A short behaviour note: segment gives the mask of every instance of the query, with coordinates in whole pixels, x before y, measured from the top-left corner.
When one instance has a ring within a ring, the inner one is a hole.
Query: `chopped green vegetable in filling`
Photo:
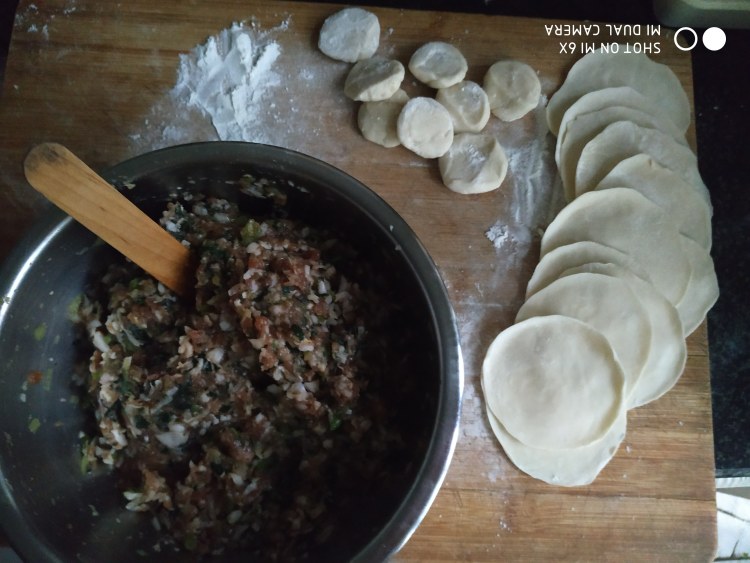
[[[46,334],[47,328],[46,323],[41,323],[34,329],[33,334],[35,340],[39,341],[43,340]]]
[[[380,483],[384,465],[401,443],[389,424],[383,398],[366,374],[360,350],[372,340],[372,328],[384,311],[382,303],[345,277],[325,255],[352,255],[329,235],[286,219],[254,220],[241,215],[236,205],[217,199],[196,199],[191,206],[171,202],[161,221],[165,228],[190,246],[199,258],[194,302],[186,303],[128,263],[112,264],[100,284],[78,300],[78,314],[93,350],[86,366],[86,390],[93,404],[98,433],[85,442],[81,472],[101,463],[117,469],[123,475],[127,509],[152,513],[175,547],[202,554],[240,547],[264,559],[304,554],[304,547],[336,520],[337,498],[350,487],[360,493],[368,483]],[[35,418],[28,426],[34,433],[40,424]]]
[[[41,426],[41,422],[38,418],[34,417],[35,418],[31,418],[28,424],[28,428],[31,433],[36,433],[39,429]]]

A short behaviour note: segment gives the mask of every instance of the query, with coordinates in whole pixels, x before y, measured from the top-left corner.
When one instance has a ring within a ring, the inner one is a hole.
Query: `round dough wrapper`
[[[587,240],[597,242],[614,248],[628,255],[641,265],[654,285],[672,304],[676,305],[685,294],[691,275],[691,265],[685,252],[676,226],[662,209],[634,190],[627,188],[613,188],[584,194],[566,206],[549,225],[542,238],[541,245],[541,256],[561,246]]]
[[[556,145],[555,157],[562,179],[566,197],[570,202],[575,196],[576,167],[585,145],[609,125],[619,121],[628,121],[642,127],[656,129],[666,133],[679,143],[684,144],[684,138],[670,122],[642,111],[624,106],[612,106],[587,113],[580,114],[569,121],[566,128],[559,134]]]
[[[466,59],[458,49],[449,43],[436,41],[424,44],[415,51],[408,64],[408,68],[417,79],[427,85],[434,88],[447,88],[462,81],[466,74],[468,67]]]
[[[334,59],[347,62],[355,62],[372,57],[375,53],[379,45],[380,25],[376,15],[360,8],[352,7],[343,9],[328,17],[322,25],[319,36],[318,47],[325,54]]]
[[[695,189],[710,207],[710,199],[708,191],[700,175],[695,154],[686,146],[676,142],[668,135],[654,129],[639,126],[629,121],[619,121],[609,125],[585,145],[582,151],[576,168],[575,187],[576,196],[591,190],[621,161],[637,154],[648,154],[654,161],[676,173]]]
[[[624,411],[624,374],[605,336],[585,323],[568,317],[553,315],[533,318],[509,327],[498,335],[488,348],[482,367],[482,386],[488,408],[514,438],[529,446],[556,450],[585,446],[602,439]]]
[[[516,323],[530,318],[551,315],[562,315],[580,320],[603,334],[609,342],[622,367],[625,378],[625,395],[629,396],[642,374],[649,357],[652,330],[649,318],[641,303],[625,281],[614,277],[592,273],[580,273],[559,278],[544,289],[535,294],[524,303],[517,314]]]
[[[491,112],[500,119],[504,121],[512,121],[520,118],[538,106],[541,93],[541,84],[537,73],[528,65],[519,61],[507,60],[494,63],[488,70],[484,78],[484,89],[489,99]]]
[[[693,332],[701,323],[708,312],[718,299],[719,293],[719,287],[712,258],[706,249],[690,239],[683,236],[681,242],[692,268],[692,274],[684,297],[676,306],[682,320],[685,337]]]
[[[398,117],[403,107],[410,97],[400,88],[392,97],[386,100],[374,102],[366,102],[360,105],[358,112],[358,125],[361,132],[366,139],[387,148],[391,148],[400,145],[397,133],[396,125]]]
[[[488,408],[487,410],[488,419],[493,432],[510,460],[519,469],[532,477],[543,481],[551,485],[571,487],[588,485],[594,481],[601,471],[615,455],[626,434],[627,416],[624,411],[601,439],[589,445],[576,448],[552,450],[531,447],[515,439],[503,426]]]
[[[564,113],[557,134],[558,138],[564,134],[568,122],[581,114],[593,112],[609,107],[616,106],[627,107],[648,113],[655,116],[659,116],[661,111],[656,103],[641,94],[629,86],[615,86],[585,93],[572,104]],[[675,125],[675,131],[680,131]]]
[[[650,100],[659,110],[655,115],[663,115],[674,123],[681,132],[686,132],[690,122],[690,107],[687,95],[676,75],[668,66],[653,61],[644,54],[627,53],[625,46],[621,45],[616,53],[599,50],[586,54],[573,65],[561,87],[550,99],[547,108],[547,120],[551,132],[557,136],[564,113],[582,96],[589,92],[610,87],[629,86]]]
[[[611,276],[624,280],[629,286],[642,305],[648,316],[652,327],[649,354],[641,376],[627,398],[627,408],[635,408],[657,399],[671,389],[683,373],[687,356],[687,350],[681,321],[676,308],[648,282],[640,278],[624,267],[609,263],[590,263],[564,271],[560,277],[586,272]]]
[[[402,64],[398,61],[386,59],[382,57],[374,57],[358,62],[354,65],[347,76],[344,87],[344,92],[346,96],[356,101],[362,101],[366,102],[386,100],[395,94],[402,82],[405,74],[405,70]]]
[[[452,121],[450,114],[444,107],[432,98],[422,97],[415,97],[408,101],[404,106],[397,120],[397,132],[399,140],[408,149],[425,158],[437,158],[445,154],[450,148],[454,137]]]
[[[538,263],[527,285],[525,299],[529,299],[533,295],[544,288],[557,279],[567,270],[590,263],[610,263],[625,268],[643,280],[651,282],[645,269],[636,260],[624,253],[611,247],[592,241],[584,240],[556,248],[545,254]]]
[[[480,85],[471,81],[463,81],[452,86],[437,90],[436,100],[448,110],[453,120],[454,133],[469,132],[478,133],[484,128],[490,118],[490,107],[487,95]]]
[[[623,187],[634,189],[669,213],[681,233],[695,241],[708,250],[712,244],[711,227],[711,209],[689,184],[674,172],[656,163],[648,154],[638,154],[620,162],[600,181],[595,190]]]
[[[493,190],[499,187],[505,178],[508,168],[508,160],[504,151],[494,136],[487,134],[463,133],[455,136],[449,151],[439,158],[439,168],[444,184],[452,191],[463,194],[477,194]]]

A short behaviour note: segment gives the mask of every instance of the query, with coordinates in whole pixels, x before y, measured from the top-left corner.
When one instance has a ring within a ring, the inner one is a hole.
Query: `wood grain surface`
[[[385,149],[364,140],[356,129],[356,105],[340,93],[349,65],[329,60],[316,50],[317,33],[323,20],[339,7],[313,3],[175,0],[131,0],[117,4],[92,0],[22,0],[18,9],[0,107],[0,259],[4,256],[47,203],[23,181],[22,162],[29,148],[46,140],[63,143],[97,170],[149,150],[178,142],[217,139],[208,118],[172,95],[181,56],[235,22],[246,21],[260,43],[276,42],[282,49],[275,66],[279,80],[258,114],[257,138],[314,155],[352,174],[383,196],[413,228],[439,266],[459,319],[466,373],[461,434],[446,482],[422,524],[395,560],[404,561],[709,561],[715,552],[716,524],[708,350],[705,324],[688,339],[689,358],[683,377],[668,396],[629,413],[627,437],[616,456],[591,486],[568,489],[550,486],[525,476],[510,463],[494,439],[485,418],[478,377],[484,351],[496,334],[512,322],[538,256],[539,233],[560,201],[552,154],[553,139],[544,133],[541,108],[516,123],[490,125],[511,158],[510,174],[499,191],[473,196],[454,195],[441,184],[436,162],[423,161],[403,148]],[[406,62],[413,51],[427,40],[447,40],[461,49],[470,64],[468,78],[479,82],[490,64],[505,57],[523,60],[539,71],[545,98],[555,91],[579,53],[560,53],[560,42],[567,39],[548,35],[542,20],[373,8],[382,25],[380,53]],[[676,49],[668,29],[647,40],[660,43],[655,59],[671,66],[692,98],[690,56]],[[424,91],[408,78],[405,86],[413,96]]]

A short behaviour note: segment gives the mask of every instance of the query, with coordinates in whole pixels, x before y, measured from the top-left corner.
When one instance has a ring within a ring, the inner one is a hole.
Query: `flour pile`
[[[331,148],[341,144],[339,151],[345,153],[347,148],[340,143],[342,126],[348,128],[351,103],[338,91],[345,65],[332,64],[329,59],[291,33],[292,17],[286,14],[276,25],[267,27],[254,20],[232,24],[179,56],[174,84],[153,106],[135,131],[130,134],[134,152],[139,153],[177,144],[215,140],[252,142],[279,146],[322,158],[330,154]]]
[[[205,44],[196,46],[189,54],[181,54],[177,82],[172,93],[175,97],[187,100],[188,105],[199,109],[208,115],[221,140],[256,140],[254,129],[259,113],[268,109],[271,90],[281,83],[281,78],[273,67],[281,52],[279,44],[273,40],[263,45],[254,39],[242,24],[234,23],[231,28],[222,30],[220,34],[210,37]]]

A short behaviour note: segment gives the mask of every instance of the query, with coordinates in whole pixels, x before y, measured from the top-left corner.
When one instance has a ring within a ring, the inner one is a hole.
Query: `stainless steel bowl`
[[[86,417],[77,401],[71,375],[77,354],[73,323],[66,314],[68,306],[115,253],[62,212],[50,211],[40,219],[5,262],[0,274],[0,517],[3,529],[15,549],[28,561],[130,561],[169,560],[168,554],[149,554],[153,526],[142,515],[126,511],[110,473],[84,474],[80,469],[80,433]],[[272,202],[243,195],[230,182],[248,173],[281,181],[287,194],[289,215],[336,230],[369,255],[377,257],[409,307],[409,318],[396,321],[412,323],[424,337],[414,353],[418,367],[409,376],[419,379],[420,397],[415,397],[408,436],[413,442],[413,458],[404,464],[403,477],[394,484],[394,495],[380,516],[351,523],[357,534],[335,534],[318,556],[327,560],[383,560],[402,547],[422,520],[444,479],[457,439],[463,371],[455,318],[438,270],[409,226],[377,195],[352,177],[318,160],[280,148],[253,144],[216,142],[179,146],[142,155],[111,168],[103,175],[117,186],[136,186],[122,191],[154,216],[168,195],[178,189],[201,191],[234,199],[244,208],[262,213]],[[34,386],[24,382],[32,371],[42,373],[42,381]]]

